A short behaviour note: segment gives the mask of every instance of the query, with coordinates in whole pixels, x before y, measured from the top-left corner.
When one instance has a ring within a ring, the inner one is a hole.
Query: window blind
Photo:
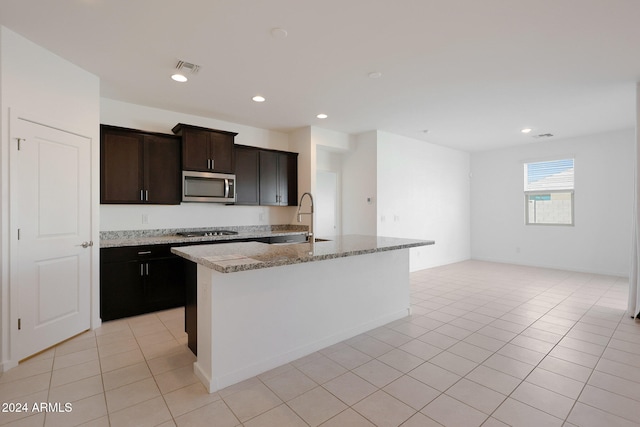
[[[574,190],[574,158],[541,162],[529,163],[524,164],[524,188],[525,192],[558,190]]]

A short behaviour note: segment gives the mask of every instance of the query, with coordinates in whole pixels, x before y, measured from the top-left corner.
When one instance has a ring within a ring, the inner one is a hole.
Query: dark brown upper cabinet
[[[236,177],[236,204],[241,205],[259,205],[260,200],[259,195],[260,172],[259,161],[260,150],[255,148],[236,145],[235,150],[236,169],[235,173]]]
[[[297,194],[298,188],[297,181],[297,153],[262,149],[254,147],[235,145],[236,159],[236,204],[242,205],[293,206],[297,206]]]
[[[261,150],[259,159],[260,169],[260,179],[259,183],[260,205],[285,206],[297,206],[297,153]]]
[[[206,128],[179,123],[171,130],[177,135],[182,136],[182,170],[226,173],[235,173],[234,148],[234,139],[237,133]]]
[[[173,136],[105,125],[101,125],[101,204],[180,204],[181,198],[180,138]]]

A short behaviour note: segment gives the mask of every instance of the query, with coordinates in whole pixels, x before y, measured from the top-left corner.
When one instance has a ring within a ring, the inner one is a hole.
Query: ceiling
[[[635,127],[635,86],[640,77],[640,0],[627,0],[243,0],[1,0],[0,24],[100,77],[102,97],[285,132],[308,125],[354,134],[376,129],[467,151],[477,151],[537,142],[533,135],[550,133],[557,139]],[[180,59],[202,67],[185,83],[176,83],[169,78]],[[286,29],[287,37],[273,36],[274,28]],[[258,93],[267,100],[257,104],[250,99]],[[528,136],[519,131],[526,127],[534,129]],[[373,72],[382,73],[380,79],[367,77]],[[317,119],[317,113],[327,113],[328,119]]]

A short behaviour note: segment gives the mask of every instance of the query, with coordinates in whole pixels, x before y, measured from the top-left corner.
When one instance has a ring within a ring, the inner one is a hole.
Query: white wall
[[[0,215],[1,238],[0,242],[1,310],[0,370],[9,357],[9,327],[13,325],[17,317],[9,314],[9,276],[8,272],[9,258],[9,185],[8,178],[10,133],[9,125],[10,110],[32,118],[41,123],[80,134],[92,139],[92,202],[94,207],[91,220],[93,241],[99,241],[99,212],[97,208],[99,201],[99,79],[95,76],[44,49],[6,28],[0,26],[0,139],[1,143],[0,158],[0,196],[2,200]],[[98,321],[98,253],[96,245],[92,258],[92,326]]]
[[[471,187],[471,256],[475,259],[625,276],[628,275],[632,204],[634,130],[628,130],[569,139],[538,142],[519,147],[485,152],[473,153],[471,157],[472,182]],[[524,225],[523,162],[567,157],[573,157],[575,161],[575,226]]]
[[[150,205],[101,205],[100,231],[147,229],[201,227],[251,225],[268,224],[290,224],[295,215],[294,208],[287,207],[245,206],[228,206],[220,204],[200,203],[184,203],[174,206]],[[172,134],[171,130],[178,122],[239,133],[234,140],[236,144],[288,151],[299,152],[297,148],[291,145],[287,134],[191,115],[102,98],[101,103],[100,123],[149,131]],[[307,173],[304,165],[299,162],[300,173]],[[147,219],[147,223],[143,223],[143,216]]]
[[[316,161],[317,170],[329,171],[333,171],[338,172],[342,170],[342,159],[343,153],[331,151],[327,150],[322,147],[318,147],[317,152],[317,163]]]
[[[468,153],[384,132],[378,132],[377,141],[377,234],[383,236],[414,238],[436,241],[436,245],[411,249],[411,271],[470,259],[470,231],[470,185],[469,181],[470,161]]]
[[[376,218],[377,188],[377,132],[373,131],[355,136],[352,146],[352,150],[343,155],[342,185],[342,228],[344,234],[354,234],[377,235]]]

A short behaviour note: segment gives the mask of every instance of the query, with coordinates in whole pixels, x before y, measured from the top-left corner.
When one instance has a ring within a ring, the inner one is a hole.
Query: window
[[[566,225],[573,225],[574,221],[573,207],[574,203],[574,159],[557,160],[524,164],[525,220],[527,224]]]

